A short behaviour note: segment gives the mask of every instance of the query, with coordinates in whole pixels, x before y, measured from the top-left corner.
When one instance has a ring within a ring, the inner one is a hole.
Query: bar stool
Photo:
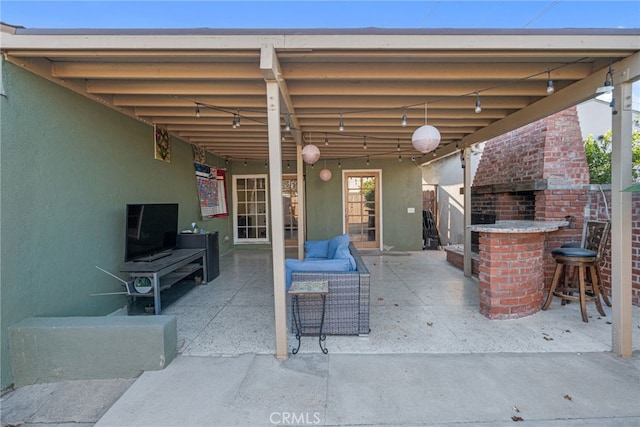
[[[610,221],[589,221],[587,225],[587,233],[584,248],[566,247],[557,248],[551,252],[557,264],[552,283],[541,310],[547,310],[555,296],[562,300],[562,305],[569,301],[579,301],[583,321],[588,322],[586,307],[586,302],[595,301],[596,307],[601,316],[606,316],[601,304],[600,297],[604,300],[607,305],[611,305],[605,293],[601,291],[600,287],[602,283],[598,265],[603,255],[610,229]]]

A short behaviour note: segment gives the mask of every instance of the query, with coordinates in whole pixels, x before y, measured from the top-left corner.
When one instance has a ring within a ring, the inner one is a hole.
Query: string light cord
[[[540,71],[520,78],[508,80],[495,85],[457,95],[448,95],[413,104],[403,104],[395,107],[373,108],[346,110],[340,110],[338,114],[340,118],[350,115],[400,110],[404,113],[410,109],[425,108],[429,105],[441,103],[453,99],[471,96],[479,100],[479,94],[526,81],[545,75],[547,81],[551,73],[560,69],[585,61],[588,57],[583,57],[573,61],[561,64],[552,68],[546,68]],[[265,109],[242,108],[222,106],[205,103],[197,100],[176,95],[169,95],[174,98],[193,102],[197,110],[201,115],[201,109],[205,108],[227,114],[232,117],[237,117],[243,120],[252,122],[267,126],[269,122],[257,118],[243,115],[242,112],[265,114]],[[351,133],[347,133],[343,131],[329,132],[324,131],[325,136],[337,136],[351,139],[383,141],[390,141],[394,138],[380,137]],[[290,125],[290,117],[297,115],[290,113],[282,113],[281,118],[289,122],[290,131],[303,131]],[[321,112],[315,113],[307,111],[306,116],[329,116],[333,113]],[[363,158],[367,156],[354,156],[350,157],[342,157],[328,160],[343,160]],[[370,157],[397,155],[397,151],[372,155]],[[240,159],[257,160],[264,160],[241,157]],[[419,159],[425,155],[418,155]],[[230,160],[235,159],[229,156]]]

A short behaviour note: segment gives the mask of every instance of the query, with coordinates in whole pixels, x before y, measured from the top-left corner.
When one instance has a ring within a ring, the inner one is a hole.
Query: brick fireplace
[[[520,317],[532,314],[538,310],[541,304],[542,289],[549,286],[556,265],[550,254],[551,250],[569,241],[581,241],[585,208],[588,199],[589,173],[576,108],[574,107],[551,116],[487,142],[474,179],[471,191],[471,213],[477,215],[494,215],[497,220],[569,221],[569,225],[553,232],[530,236],[532,248],[526,248],[536,254],[536,261],[544,264],[538,267],[544,273],[534,279],[536,289],[526,289],[513,285],[518,277],[524,277],[531,273],[531,266],[524,255],[515,260],[507,244],[501,251],[493,247],[489,258],[483,262],[482,245],[495,245],[508,240],[508,236],[492,236],[488,234],[480,240],[480,298],[491,298],[491,304],[482,311],[485,316],[496,319]],[[517,299],[528,298],[527,302],[515,308],[510,305]],[[496,278],[500,271],[511,271],[511,277]],[[496,270],[496,265],[508,266],[506,270]],[[526,244],[528,236],[519,236]],[[487,283],[489,276],[492,283]]]
[[[491,140],[487,142],[473,181],[471,210],[473,215],[495,215],[496,220],[568,220],[570,225],[555,232],[545,234],[543,251],[544,269],[543,287],[549,288],[555,267],[555,262],[550,253],[552,249],[570,241],[581,241],[585,215],[588,221],[607,219],[611,204],[611,193],[607,186],[603,189],[589,184],[589,176],[576,108],[574,107]],[[640,193],[633,193],[632,304],[640,307]],[[611,295],[610,240],[601,267],[604,289],[607,294]],[[462,254],[456,250],[447,250],[447,260],[462,269]],[[472,260],[472,274],[480,276],[478,261],[475,256]]]

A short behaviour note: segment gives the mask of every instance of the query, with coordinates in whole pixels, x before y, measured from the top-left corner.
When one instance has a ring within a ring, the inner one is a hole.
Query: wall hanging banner
[[[203,219],[224,216],[228,216],[226,184],[226,177],[225,170],[213,168],[204,164],[194,163],[197,184],[201,210],[201,215]]]
[[[201,147],[192,144],[193,158],[194,163],[204,163],[206,160],[206,156],[205,149]]]
[[[171,157],[171,153],[170,138],[167,129],[154,125],[154,159],[161,160],[170,163]]]

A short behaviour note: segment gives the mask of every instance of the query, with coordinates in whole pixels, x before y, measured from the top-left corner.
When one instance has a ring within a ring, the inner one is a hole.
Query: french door
[[[258,243],[269,242],[268,230],[269,226],[268,220],[269,216],[268,207],[268,194],[267,179],[266,175],[235,175],[233,181],[234,205],[234,243]]]
[[[345,213],[344,221],[346,231],[354,245],[358,248],[380,248],[380,218],[381,214],[380,191],[380,171],[345,171],[343,177]]]

